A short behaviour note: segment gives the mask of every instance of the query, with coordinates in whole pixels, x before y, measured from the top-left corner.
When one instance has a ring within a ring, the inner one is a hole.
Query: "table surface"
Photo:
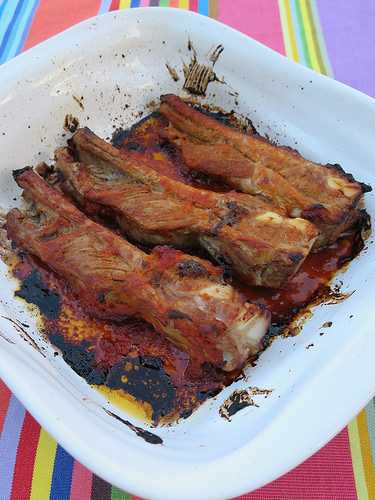
[[[24,50],[86,18],[112,10],[144,6],[151,7],[168,6],[193,10],[217,19],[243,32],[300,63],[332,77],[375,97],[375,0],[77,0],[0,0],[0,64]],[[78,500],[115,500],[137,498],[106,483],[77,462],[46,433],[0,380],[0,500],[11,498],[15,500],[73,499]],[[301,465],[281,478],[255,492],[245,495],[240,499],[263,500],[375,500],[375,399],[354,420],[327,445]]]

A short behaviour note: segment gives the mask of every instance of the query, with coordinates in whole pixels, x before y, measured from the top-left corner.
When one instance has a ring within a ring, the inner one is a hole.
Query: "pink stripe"
[[[75,460],[73,470],[71,487],[70,500],[90,500],[91,496],[92,482],[92,472],[79,463]]]
[[[140,0],[139,6],[141,7],[145,7],[149,6],[150,2],[149,0]]]
[[[279,9],[277,0],[236,0],[235,2],[219,0],[218,5],[218,20],[233,27],[272,48],[280,53],[284,53],[284,47]]]
[[[189,8],[191,11],[198,12],[198,0],[190,0],[189,4]]]

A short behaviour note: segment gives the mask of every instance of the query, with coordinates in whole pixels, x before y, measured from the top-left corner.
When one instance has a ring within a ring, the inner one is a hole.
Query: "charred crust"
[[[160,98],[161,103],[168,103],[168,100],[173,99],[175,98],[174,94],[163,94],[165,95],[161,95]]]
[[[177,264],[177,268],[179,276],[182,277],[196,278],[209,276],[209,273],[205,267],[195,260],[187,260]]]
[[[170,310],[168,313],[168,317],[169,319],[178,320],[185,320],[192,321],[191,317],[188,315],[178,310]]]
[[[231,201],[227,203],[227,207],[229,211],[224,218],[225,222],[226,225],[230,225],[231,226],[239,222],[242,218],[248,214],[248,210],[247,210],[243,207],[239,206],[235,201]]]
[[[372,186],[368,184],[360,182],[359,183],[360,187],[361,185],[362,193],[367,193],[372,191]]]
[[[211,233],[212,235],[217,236],[222,228],[227,225],[232,226],[237,223],[241,221],[242,218],[248,214],[248,212],[245,208],[240,206],[234,201],[229,201],[226,205],[229,210],[228,211],[221,220],[221,221],[212,228]]]
[[[15,181],[17,182],[18,177],[19,177],[23,174],[28,171],[32,171],[32,167],[28,166],[25,167],[20,169],[17,169],[12,171],[12,175]]]
[[[145,152],[145,148],[140,144],[134,141],[131,141],[125,144],[125,149],[129,150],[130,151]]]
[[[317,203],[316,203],[303,210],[301,216],[302,217],[306,219],[314,222],[318,217],[323,216],[326,210],[326,209],[323,204]]]
[[[367,231],[371,229],[371,218],[370,216],[365,209],[362,209],[358,210],[358,216],[357,227],[362,231]]]
[[[361,187],[362,193],[372,192],[372,187],[368,184],[357,181],[351,173],[347,173],[342,167],[340,164],[329,164],[329,163],[325,165],[326,167],[335,171],[340,174],[344,177],[350,182],[358,184]]]
[[[130,134],[130,130],[129,129],[117,128],[113,133],[111,139],[111,143],[114,147],[118,148],[122,147],[124,142]]]
[[[54,167],[52,166],[47,165],[46,163],[42,162],[35,167],[35,171],[43,178],[45,179],[49,177],[54,171]]]
[[[304,259],[304,255],[302,254],[294,253],[296,254],[290,254],[289,257],[291,261],[295,264],[297,264],[302,260]]]

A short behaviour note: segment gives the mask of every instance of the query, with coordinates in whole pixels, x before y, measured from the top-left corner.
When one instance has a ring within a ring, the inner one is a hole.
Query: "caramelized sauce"
[[[81,307],[78,300],[58,278],[35,259],[20,252],[17,263],[12,265],[13,274],[20,280],[21,285],[16,295],[39,308],[42,318],[42,331],[54,346],[59,349],[64,359],[75,372],[96,388],[112,403],[138,419],[149,421],[155,424],[188,417],[202,402],[218,393],[222,388],[231,383],[241,374],[220,372],[209,366],[203,366],[199,374],[191,372],[188,356],[161,336],[149,325],[142,321],[129,318],[120,323],[112,323],[91,318]],[[273,321],[271,333],[280,333],[293,319],[299,310],[311,302],[327,285],[336,272],[362,250],[361,226],[357,231],[340,239],[330,247],[308,257],[302,265],[299,272],[280,290],[250,287],[236,281],[232,281],[249,299],[265,306],[272,312]],[[135,154],[148,154],[154,168],[164,174],[187,183],[224,191],[226,187],[204,177],[194,178],[185,170],[177,151],[170,148],[160,140],[160,129],[167,125],[160,116],[155,113],[140,122],[129,131],[116,131],[113,140],[114,144]],[[161,439],[148,434],[146,438],[152,440]],[[142,431],[133,426],[137,433]],[[133,425],[125,420],[125,425]]]
[[[344,264],[350,260],[359,252],[363,245],[362,239],[358,233],[354,233],[340,239],[329,247],[316,253],[310,254],[302,264],[300,269],[293,278],[290,279],[283,289],[278,289],[274,290],[260,287],[248,287],[244,285],[239,285],[243,293],[252,301],[265,306],[271,311],[274,322],[281,323],[290,320],[299,310],[310,302]]]
[[[220,391],[237,374],[225,375],[208,366],[202,367],[201,374],[191,372],[188,356],[169,342],[149,325],[142,321],[129,318],[120,323],[107,322],[92,318],[82,309],[78,300],[58,278],[35,259],[20,252],[18,262],[13,269],[13,273],[20,280],[21,286],[15,295],[37,306],[41,314],[42,332],[61,353],[64,359],[78,375],[94,386],[114,404],[119,405],[130,414],[140,419],[156,423],[187,416],[204,400]]]
[[[156,424],[187,417],[204,401],[238,378],[239,372],[226,374],[205,365],[199,374],[191,372],[187,355],[171,344],[144,322],[129,318],[121,323],[112,323],[91,318],[81,307],[78,301],[58,278],[33,258],[20,253],[18,262],[13,268],[13,273],[22,283],[15,295],[37,306],[42,314],[42,331],[54,346],[59,349],[64,359],[75,372],[100,391],[108,401],[136,418]],[[308,257],[299,271],[282,290],[249,287],[237,282],[233,283],[251,300],[264,305],[271,310],[273,317],[272,334],[281,332],[292,320],[301,308],[305,306],[325,287],[336,271],[361,250],[362,240],[358,232],[340,239],[332,246]]]

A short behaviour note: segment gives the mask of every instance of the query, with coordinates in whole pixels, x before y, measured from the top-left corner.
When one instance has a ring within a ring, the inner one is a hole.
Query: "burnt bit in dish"
[[[103,408],[106,413],[112,417],[119,421],[125,425],[134,432],[140,437],[150,444],[163,444],[163,440],[157,435],[139,427],[124,419],[110,411],[104,408]]]
[[[171,66],[167,63],[165,65],[172,79],[176,82],[180,79],[176,69]]]
[[[206,94],[207,88],[210,83],[215,81],[221,83],[225,83],[223,79],[219,79],[214,70],[214,66],[225,48],[220,44],[211,51],[208,56],[208,64],[205,64],[198,61],[197,53],[190,39],[188,41],[188,49],[191,53],[191,60],[187,63],[183,62],[183,71],[185,79],[183,89],[194,95],[204,96]]]
[[[260,389],[257,387],[247,389],[239,390],[235,390],[224,402],[220,407],[219,411],[219,415],[226,420],[231,421],[231,417],[240,411],[247,407],[252,406],[259,407],[259,405],[253,400],[253,396],[262,395],[266,397],[272,393],[272,389]]]
[[[172,413],[175,409],[176,401],[176,390],[172,383],[171,379],[164,369],[164,364],[162,360],[155,356],[126,356],[109,370],[105,383],[106,386],[113,389],[121,389],[132,396],[138,401],[149,404],[152,409],[152,421],[156,422]]]
[[[64,130],[74,133],[77,129],[79,126],[79,120],[71,114],[67,114],[65,117],[64,122],[64,127],[63,125]]]
[[[60,300],[59,295],[46,288],[42,281],[40,273],[34,269],[22,282],[20,289],[15,292],[16,296],[24,299],[29,303],[35,304],[46,318],[51,319],[55,319],[58,317],[60,306]]]

